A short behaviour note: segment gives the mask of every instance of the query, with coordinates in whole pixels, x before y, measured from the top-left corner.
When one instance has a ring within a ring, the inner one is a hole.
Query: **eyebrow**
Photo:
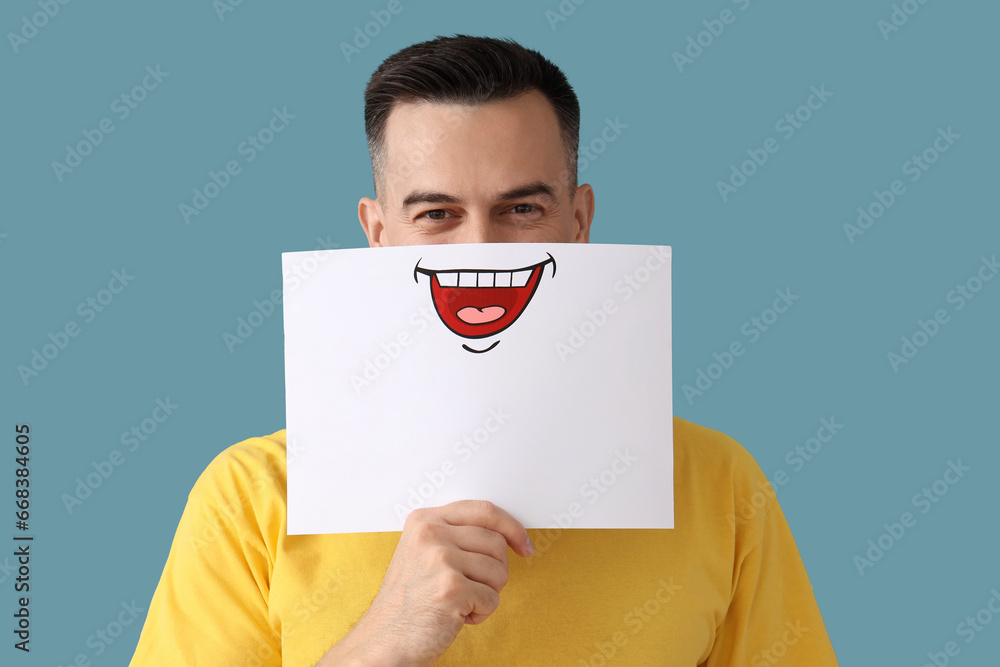
[[[556,202],[557,197],[553,188],[544,182],[538,181],[513,188],[498,194],[494,199],[495,203],[534,196],[540,196]],[[462,200],[458,197],[444,193],[428,191],[415,191],[408,194],[403,200],[401,211],[405,211],[409,207],[419,203],[461,204]]]
[[[541,196],[554,201],[557,199],[554,189],[544,182],[540,181],[517,187],[499,194],[495,199],[497,203],[514,199],[519,199],[534,196]]]

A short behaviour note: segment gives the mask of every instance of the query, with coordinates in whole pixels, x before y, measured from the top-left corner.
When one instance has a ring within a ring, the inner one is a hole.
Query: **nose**
[[[493,243],[505,241],[503,231],[500,225],[486,212],[470,212],[458,227],[451,242],[458,243]]]

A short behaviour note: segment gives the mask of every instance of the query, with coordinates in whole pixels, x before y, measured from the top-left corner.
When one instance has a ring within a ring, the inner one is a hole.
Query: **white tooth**
[[[511,279],[511,272],[499,272],[495,274],[495,287],[509,287]]]
[[[494,273],[490,272],[489,273],[479,272],[478,275],[478,287],[494,287]]]
[[[531,270],[525,270],[512,273],[511,286],[514,287],[525,287],[532,272]]]
[[[436,274],[440,285],[443,287],[456,287],[458,282],[458,274],[454,272],[441,272]]]
[[[476,287],[477,282],[476,273],[460,272],[458,286],[461,287]]]

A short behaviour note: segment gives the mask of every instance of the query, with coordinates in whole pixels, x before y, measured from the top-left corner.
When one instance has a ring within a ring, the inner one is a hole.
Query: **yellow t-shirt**
[[[500,607],[483,624],[464,627],[436,665],[669,666],[825,667],[838,664],[791,532],[764,474],[746,450],[725,434],[674,418],[675,530],[529,529],[537,553],[528,560],[509,552],[509,579],[500,596]],[[284,429],[268,437],[252,438],[228,448],[210,464],[192,489],[146,619],[131,665],[313,666],[353,626],[374,600],[398,541],[400,532],[290,536],[286,534],[286,446]]]

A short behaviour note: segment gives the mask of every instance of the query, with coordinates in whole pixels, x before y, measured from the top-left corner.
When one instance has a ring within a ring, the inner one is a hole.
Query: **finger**
[[[479,500],[462,500],[453,502],[438,508],[440,512],[439,517],[451,525],[470,525],[479,526],[500,533],[515,552],[524,557],[530,557],[534,552],[534,547],[524,526],[510,514],[489,501]]]
[[[447,565],[456,570],[471,582],[474,582],[488,586],[499,594],[508,581],[508,569],[506,565],[489,556],[481,554],[456,549],[448,552],[445,556],[445,561]]]
[[[495,590],[487,585],[475,582],[470,582],[470,595],[468,599],[470,606],[464,611],[465,621],[466,624],[473,624],[480,623],[493,613],[499,606],[500,602],[499,593]]]
[[[498,532],[478,526],[455,526],[443,523],[442,528],[447,531],[448,539],[461,550],[486,555],[507,566],[507,559],[508,545],[505,537]]]

